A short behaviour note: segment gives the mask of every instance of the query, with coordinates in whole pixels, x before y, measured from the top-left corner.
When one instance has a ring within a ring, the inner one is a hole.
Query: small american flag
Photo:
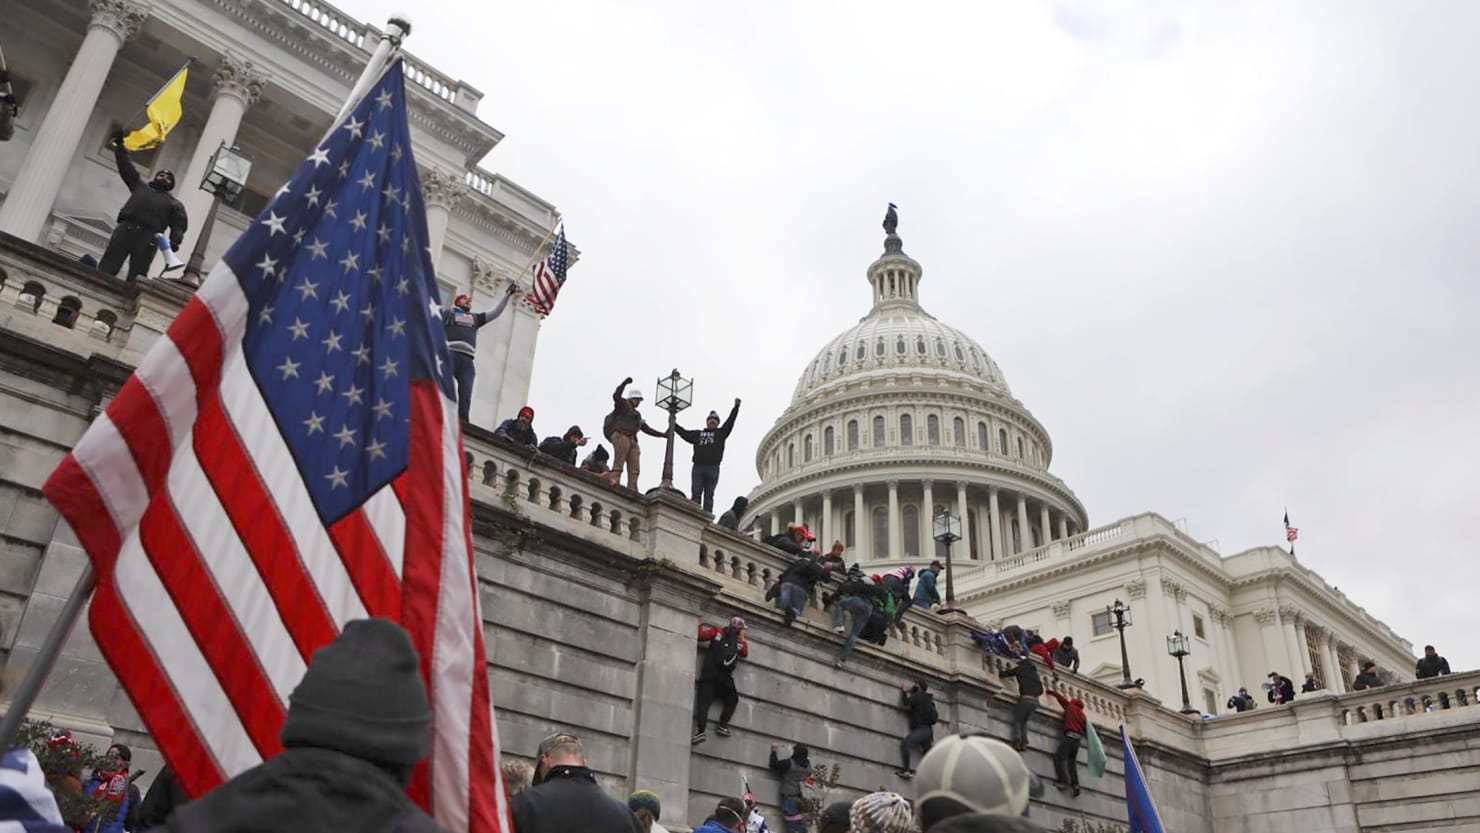
[[[548,255],[533,267],[532,290],[523,300],[541,316],[548,316],[552,310],[558,295],[567,278],[568,252],[563,226],[559,231]]]
[[[1286,541],[1292,544],[1298,539],[1298,528],[1291,526],[1287,510],[1284,517],[1284,525],[1286,532]]]
[[[497,833],[507,817],[490,697],[478,589],[471,547],[461,436],[443,329],[433,318],[437,296],[422,195],[407,121],[402,63],[397,60],[305,161],[235,244],[46,484],[43,491],[76,533],[99,577],[89,616],[93,637],[186,790],[194,797],[277,754],[289,697],[314,653],[354,619],[383,616],[405,626],[420,654],[434,715],[429,757],[414,773],[409,793],[448,830]]]

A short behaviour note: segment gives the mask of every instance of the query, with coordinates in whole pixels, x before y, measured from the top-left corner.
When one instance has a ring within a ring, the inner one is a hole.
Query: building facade
[[[161,147],[135,155],[142,170],[172,169],[191,224],[179,254],[186,259],[200,240],[213,198],[199,187],[218,147],[234,145],[254,162],[245,192],[235,205],[221,205],[202,251],[209,269],[328,130],[382,33],[319,0],[13,0],[6,4],[7,31],[6,58],[20,103],[16,135],[0,151],[0,230],[70,257],[100,256],[126,195],[106,143],[114,129],[139,127],[146,100],[191,57],[195,59],[186,87],[182,120]],[[504,136],[476,116],[482,92],[407,54],[408,99],[415,154],[421,169],[433,256],[445,299],[468,292],[479,310],[492,306],[539,252],[560,217],[553,205],[507,179],[476,165]],[[485,425],[525,402],[541,319],[524,305],[512,305],[508,314],[484,329],[479,341],[479,383],[472,410],[473,421]],[[66,298],[42,298],[38,314],[51,315]],[[78,309],[78,322],[90,327],[100,309]]]
[[[918,300],[923,268],[905,253],[898,233],[888,233],[884,252],[867,270],[872,305],[865,318],[826,344],[802,372],[791,403],[762,440],[755,459],[761,483],[750,496],[756,526],[767,533],[803,522],[827,545],[841,539],[848,559],[872,570],[909,564],[917,568],[948,552],[933,538],[932,519],[946,510],[960,518],[961,540],[950,545],[957,606],[990,625],[1018,624],[1050,637],[1072,635],[1081,654],[1081,673],[1115,684],[1123,678],[1119,640],[1106,609],[1117,599],[1131,607],[1132,624],[1125,632],[1131,677],[1164,702],[1181,702],[1178,662],[1167,653],[1166,637],[1179,631],[1192,639],[1187,666],[1190,705],[1208,714],[1227,711],[1226,700],[1244,686],[1263,702],[1260,686],[1272,670],[1301,683],[1312,673],[1328,691],[1348,692],[1360,662],[1372,659],[1389,679],[1412,679],[1412,645],[1279,548],[1258,548],[1225,558],[1158,515],[1146,514],[1091,529],[1085,508],[1066,484],[1049,472],[1053,446],[1047,431],[1012,394],[1000,368],[972,338],[927,314]]]

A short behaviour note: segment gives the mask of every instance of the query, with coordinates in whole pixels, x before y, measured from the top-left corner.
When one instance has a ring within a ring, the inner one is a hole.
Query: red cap
[[[532,422],[534,415],[534,410],[528,406],[524,406],[519,411],[516,418],[525,419]]]
[[[454,305],[458,305],[464,302],[470,302],[471,300],[470,296],[466,294],[460,294],[455,297],[454,301]]]

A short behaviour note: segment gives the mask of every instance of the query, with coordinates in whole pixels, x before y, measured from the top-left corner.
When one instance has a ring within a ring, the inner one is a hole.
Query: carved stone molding
[[[426,171],[422,174],[422,182],[424,199],[428,208],[440,208],[450,211],[456,208],[469,192],[469,189],[460,176],[434,168]]]
[[[1304,614],[1300,609],[1292,605],[1281,605],[1279,608],[1279,613],[1282,621],[1293,624],[1299,624],[1304,618]]]
[[[1072,603],[1068,600],[1063,600],[1052,603],[1052,613],[1058,619],[1067,619],[1071,616]]]
[[[1328,630],[1325,626],[1308,621],[1305,625],[1305,630],[1308,636],[1313,637],[1318,641],[1329,634]]]
[[[267,80],[265,74],[258,70],[250,60],[240,58],[228,52],[223,55],[213,76],[213,92],[215,96],[227,95],[234,96],[250,106],[260,99]]]
[[[1260,608],[1254,612],[1254,616],[1257,622],[1261,625],[1268,625],[1273,623],[1277,616],[1277,611],[1265,608]]]
[[[1166,595],[1171,595],[1179,602],[1185,600],[1187,593],[1186,587],[1180,582],[1174,579],[1163,577],[1160,581],[1163,591]]]
[[[149,16],[149,8],[145,5],[127,0],[91,0],[89,5],[90,19],[90,26],[104,29],[115,35],[121,42],[127,40],[137,32]]]
[[[1005,620],[1001,619],[992,619],[983,621],[983,624],[989,629],[995,631],[1000,631],[1004,625]]]
[[[1140,579],[1135,579],[1124,585],[1130,599],[1139,599],[1145,597],[1146,587],[1146,583]]]
[[[1227,609],[1214,605],[1209,605],[1209,614],[1215,623],[1221,626],[1226,626],[1231,618]]]

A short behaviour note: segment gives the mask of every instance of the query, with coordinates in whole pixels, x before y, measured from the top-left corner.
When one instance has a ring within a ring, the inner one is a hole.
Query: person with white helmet
[[[452,374],[457,388],[460,420],[464,423],[468,423],[475,375],[474,359],[476,355],[477,330],[501,315],[513,295],[518,289],[517,283],[510,281],[505,294],[491,310],[479,313],[471,312],[471,296],[462,293],[455,297],[452,308],[443,311],[441,316],[452,361]]]
[[[651,428],[643,419],[637,410],[644,398],[642,392],[635,387],[629,388],[634,379],[627,377],[613,392],[613,410],[604,421],[604,432],[613,444],[612,470],[619,480],[625,466],[627,473],[627,484],[630,489],[637,490],[640,465],[640,450],[637,437],[639,431],[660,438],[666,437],[667,433]]]

